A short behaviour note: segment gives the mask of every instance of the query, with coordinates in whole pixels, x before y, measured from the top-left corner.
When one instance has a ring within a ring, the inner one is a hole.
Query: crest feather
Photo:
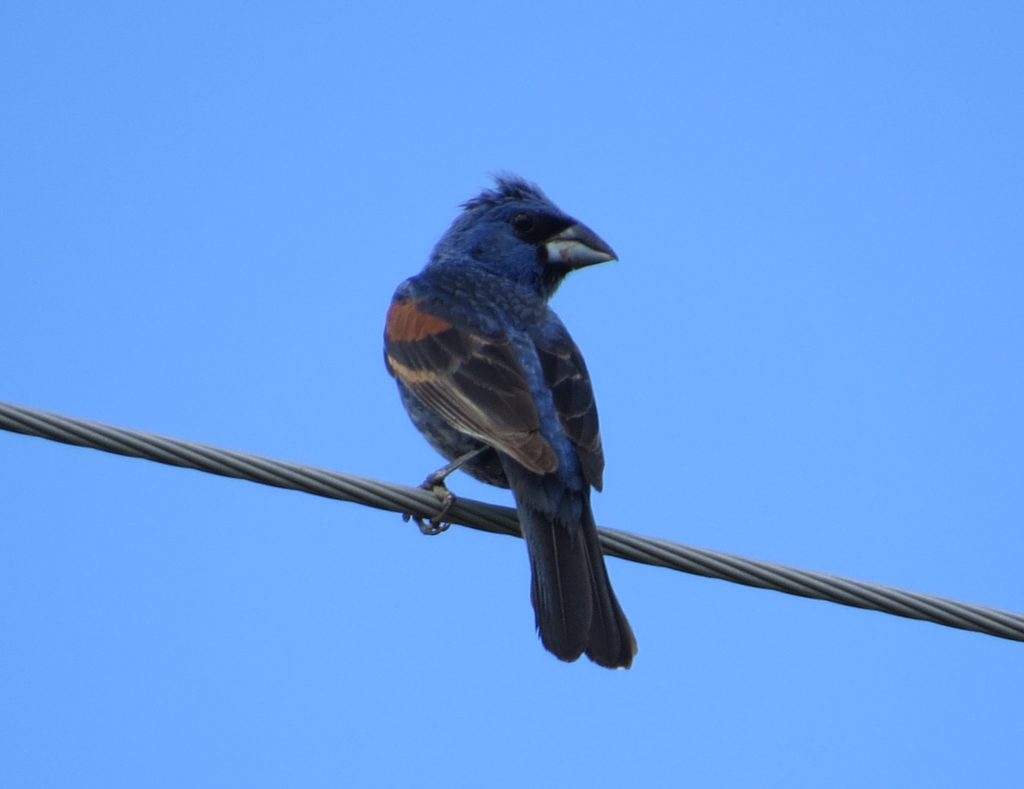
[[[501,174],[495,176],[495,188],[483,190],[480,194],[462,204],[462,208],[470,210],[480,207],[496,205],[503,202],[517,200],[537,200],[550,204],[550,201],[537,185],[513,174]]]

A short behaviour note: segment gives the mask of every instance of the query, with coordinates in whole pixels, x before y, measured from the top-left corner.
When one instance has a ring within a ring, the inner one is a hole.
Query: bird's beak
[[[549,263],[560,263],[570,269],[576,269],[595,264],[618,259],[615,253],[597,234],[581,223],[576,223],[549,239],[545,243]]]

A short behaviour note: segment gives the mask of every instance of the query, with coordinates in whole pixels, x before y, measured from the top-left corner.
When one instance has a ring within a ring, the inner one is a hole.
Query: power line
[[[437,514],[439,500],[431,493],[423,490],[244,453],[68,417],[0,402],[0,429],[109,452],[303,492],[425,518]],[[599,530],[604,553],[640,563],[929,622],[1024,642],[1024,616],[1017,614],[827,574],[808,571],[610,529]],[[458,497],[444,519],[488,532],[520,536],[516,510]]]

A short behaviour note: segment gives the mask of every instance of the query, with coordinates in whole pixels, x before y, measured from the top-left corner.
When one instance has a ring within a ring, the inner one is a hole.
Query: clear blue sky
[[[418,483],[440,460],[409,424],[381,361],[382,318],[395,285],[418,270],[462,202],[504,169],[530,178],[615,247],[622,261],[572,276],[554,301],[590,364],[602,417],[608,469],[594,508],[602,525],[1024,612],[1024,65],[1020,3],[557,3],[177,4],[5,2],[0,15],[0,400],[404,483]],[[0,435],[0,784],[6,787],[437,786],[1017,786],[1021,769],[1024,645],[612,560],[609,570],[641,644],[632,672],[557,663],[534,638],[523,544],[459,528],[431,540],[388,513],[4,433]],[[460,477],[455,492],[506,504],[510,496]]]

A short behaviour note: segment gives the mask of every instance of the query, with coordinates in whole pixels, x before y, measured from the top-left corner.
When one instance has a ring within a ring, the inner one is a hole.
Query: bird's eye
[[[524,213],[519,213],[512,217],[511,223],[514,229],[520,233],[526,233],[530,231],[534,228],[535,222],[534,218],[528,214]]]

